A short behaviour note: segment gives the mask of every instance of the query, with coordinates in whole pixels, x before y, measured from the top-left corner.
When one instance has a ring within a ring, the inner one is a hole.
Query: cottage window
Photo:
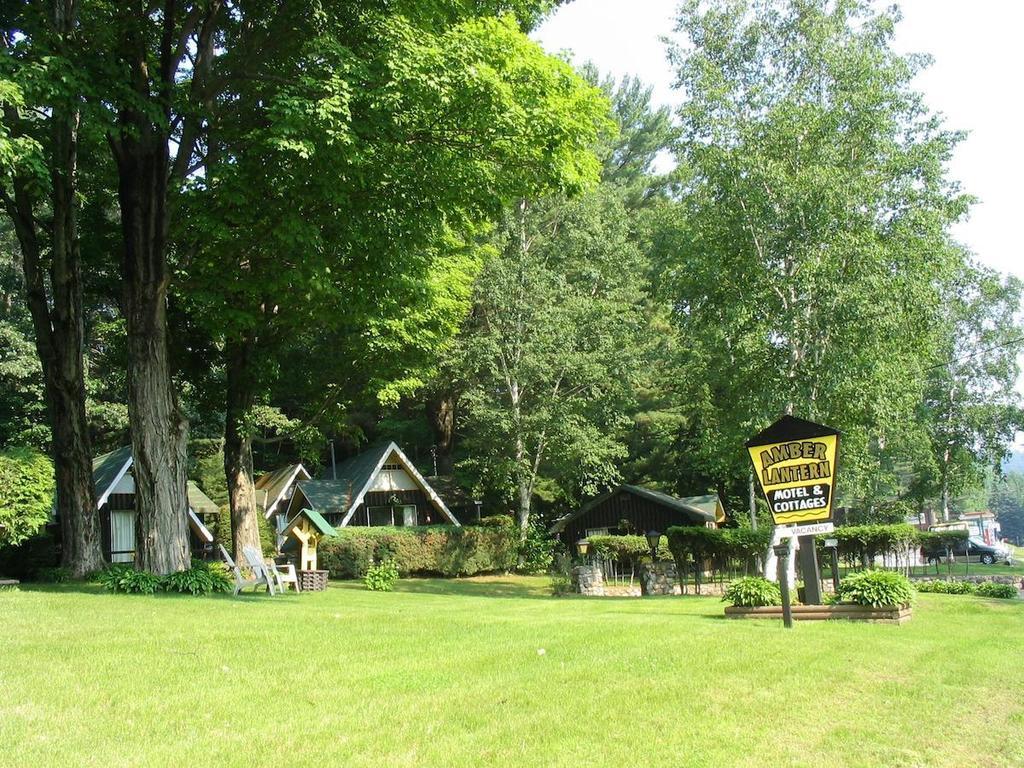
[[[586,529],[586,537],[588,538],[592,536],[604,536],[609,535],[609,529],[606,527],[602,528],[590,528]]]
[[[393,506],[368,506],[367,511],[367,526],[415,526],[417,522],[417,509],[415,505],[395,505]]]
[[[130,563],[134,561],[135,539],[135,513],[128,511],[114,511],[110,512],[111,548],[111,563]]]
[[[372,506],[367,508],[368,520],[367,524],[370,526],[389,526],[393,525],[392,508],[387,506]]]

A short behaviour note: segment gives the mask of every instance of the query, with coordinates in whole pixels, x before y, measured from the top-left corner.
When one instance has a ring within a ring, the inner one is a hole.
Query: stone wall
[[[675,594],[678,581],[675,563],[671,561],[642,564],[640,573],[641,595],[664,595]]]
[[[604,581],[601,568],[597,565],[583,565],[572,568],[572,582],[576,592],[583,595],[592,596],[604,596]]]

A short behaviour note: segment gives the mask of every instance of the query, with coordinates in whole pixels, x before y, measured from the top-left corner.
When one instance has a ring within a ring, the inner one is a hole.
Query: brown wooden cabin
[[[135,512],[135,487],[131,470],[133,459],[130,446],[125,446],[93,460],[93,477],[101,528],[101,546],[104,559],[112,563],[132,563],[135,558],[135,545],[137,533],[137,516]],[[201,558],[208,556],[212,551],[213,536],[202,520],[206,517],[217,514],[219,508],[190,480],[187,487],[188,503],[187,511],[192,555]]]
[[[441,497],[394,442],[377,444],[334,467],[327,467],[318,479],[297,480],[287,507],[278,506],[276,513],[279,532],[303,509],[316,510],[332,527],[363,526],[398,526],[403,527],[442,524],[460,525]]]
[[[578,510],[558,519],[549,531],[569,546],[578,540],[594,535],[621,535],[630,534],[643,535],[652,529],[664,533],[672,526],[699,525],[714,527],[725,520],[725,513],[719,498],[716,494],[690,497],[674,497],[664,493],[634,485],[622,485],[589,501]]]

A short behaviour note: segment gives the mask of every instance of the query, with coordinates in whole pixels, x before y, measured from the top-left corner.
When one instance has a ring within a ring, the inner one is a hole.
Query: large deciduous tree
[[[865,1],[841,0],[693,2],[683,4],[677,25],[690,44],[673,50],[679,81],[689,99],[680,110],[683,132],[680,160],[689,175],[675,228],[662,233],[661,283],[674,305],[694,411],[696,460],[718,478],[747,478],[743,439],[784,412],[829,423],[844,430],[844,493],[855,491],[871,460],[867,445],[912,416],[936,342],[931,323],[946,283],[964,257],[950,240],[947,227],[964,214],[969,202],[946,176],[946,163],[958,138],[925,108],[910,82],[924,61],[894,53],[890,44],[897,17],[890,11],[876,14]]]
[[[1018,430],[1024,428],[1024,413],[1021,396],[1016,387],[1020,374],[1019,347],[1024,331],[1018,319],[1022,300],[1022,281],[1012,277],[1003,277],[987,269],[966,265],[946,289],[937,319],[943,338],[938,350],[939,362],[930,367],[919,417],[930,451],[915,465],[916,473],[910,491],[922,500],[937,499],[942,520],[950,519],[951,499],[983,481],[986,471],[998,471]]]
[[[224,456],[236,549],[258,540],[251,447],[254,408],[286,389],[292,396],[285,410],[304,427],[329,425],[357,398],[391,401],[422,383],[468,309],[469,285],[479,263],[472,242],[478,227],[513,196],[570,188],[596,176],[597,162],[589,152],[606,109],[598,91],[526,38],[512,17],[496,18],[479,9],[452,5],[444,15],[426,13],[429,3],[406,15],[384,10],[336,8],[322,17],[311,16],[302,5],[268,14],[258,7],[240,7],[233,15],[211,76],[226,83],[208,109],[204,172],[188,191],[180,241],[186,292],[212,335],[223,340],[226,387]]]
[[[644,327],[645,273],[643,256],[633,238],[623,204],[616,191],[604,187],[577,200],[552,199],[532,205],[525,202],[509,213],[498,240],[499,254],[485,265],[474,294],[474,311],[461,345],[468,385],[462,399],[469,462],[484,486],[510,488],[521,532],[525,536],[539,480],[553,479],[568,497],[591,493],[617,479],[617,463],[626,454],[621,438],[638,369],[638,354]]]
[[[45,397],[51,428],[57,492],[57,511],[62,531],[64,563],[78,576],[102,567],[99,526],[92,479],[92,455],[86,410],[82,273],[78,225],[79,159],[83,83],[78,62],[86,53],[75,0],[63,0],[50,3],[22,4],[0,15],[0,41],[3,68],[0,72],[0,200],[12,224],[20,250],[27,308],[31,316],[36,351],[42,366]]]
[[[500,169],[515,175],[554,165],[570,168],[575,146],[589,134],[578,122],[549,120],[543,103],[517,97],[574,87],[570,79],[543,76],[515,38],[557,4],[551,0],[441,0],[361,3],[200,0],[28,3],[4,11],[4,42],[28,63],[19,74],[41,83],[28,91],[6,83],[0,97],[19,122],[5,121],[3,157],[35,148],[39,141],[21,128],[27,114],[53,135],[38,162],[11,178],[8,208],[25,231],[23,247],[31,253],[39,238],[28,226],[41,217],[26,210],[14,182],[38,196],[26,173],[48,178],[53,201],[53,292],[75,296],[74,167],[78,126],[104,136],[113,161],[120,221],[121,308],[127,337],[128,409],[131,426],[138,519],[137,556],[140,566],[162,574],[188,565],[185,481],[186,420],[176,396],[168,340],[168,303],[172,285],[175,235],[185,190],[224,181],[226,167],[243,155],[245,146],[275,152],[251,163],[285,163],[279,168],[263,165],[269,177],[288,181],[277,200],[310,182],[300,199],[309,200],[333,181],[339,189],[314,211],[317,220],[335,209],[372,218],[375,211],[399,207],[424,219],[443,219],[454,211],[427,197],[418,211],[402,197],[405,174],[420,181],[435,179],[446,166],[445,150],[467,154],[494,148],[520,162]],[[70,376],[70,385],[55,381],[53,391],[81,392],[81,324],[74,301],[32,302],[54,314],[36,321],[55,341],[39,355],[61,360],[52,368]],[[459,165],[444,188],[474,188],[474,176],[499,178],[498,165]],[[359,233],[345,241],[353,256],[372,263],[375,242]],[[80,475],[64,485],[90,491],[87,449],[73,465]],[[463,136],[449,129],[475,114],[493,117],[481,133],[478,121]],[[227,356],[239,366],[252,356],[242,339],[233,338]],[[229,401],[235,411],[249,400],[235,376]],[[83,395],[57,406],[79,409],[63,422],[81,425]],[[376,235],[408,234],[390,214]],[[525,142],[518,129],[535,125],[552,129]],[[392,164],[390,179],[379,173],[364,184],[360,174]],[[344,157],[346,162],[312,164],[307,155]],[[302,282],[309,274],[284,301],[303,303]],[[251,194],[234,200],[237,206],[262,204]],[[47,282],[27,272],[30,293]],[[473,90],[457,87],[468,78],[479,81]],[[261,224],[269,227],[274,213],[269,207]],[[301,250],[303,233],[288,245]],[[334,178],[306,176],[312,169]],[[38,259],[24,260],[30,271]]]

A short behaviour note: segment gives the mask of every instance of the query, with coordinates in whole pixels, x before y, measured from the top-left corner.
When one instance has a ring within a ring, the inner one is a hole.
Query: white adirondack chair
[[[290,582],[298,593],[299,589],[299,582],[293,565],[279,566],[271,560],[265,559],[261,551],[251,546],[244,546],[243,551],[247,566],[255,573],[265,573],[270,593],[275,593],[269,583],[276,583],[277,591],[283,593]]]
[[[222,544],[219,545],[222,556],[233,574],[235,582],[234,595],[237,596],[242,589],[249,586],[257,587],[261,585],[266,585],[269,594],[273,596],[273,578],[261,560],[257,568],[250,565],[252,572],[252,579],[244,576],[240,567],[236,564]]]

